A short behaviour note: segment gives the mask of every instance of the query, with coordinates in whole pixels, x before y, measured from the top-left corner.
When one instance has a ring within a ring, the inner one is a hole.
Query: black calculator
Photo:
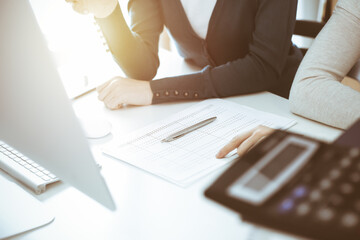
[[[299,236],[303,238],[331,240],[360,240],[360,148],[329,144],[299,135],[278,130],[238,160],[228,169],[206,190],[205,195],[209,198],[240,213],[243,220],[269,228]]]

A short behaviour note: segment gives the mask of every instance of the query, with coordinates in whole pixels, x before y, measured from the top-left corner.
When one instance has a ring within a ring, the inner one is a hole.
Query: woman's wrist
[[[153,94],[150,84],[151,83],[147,81],[146,83],[145,81],[144,87],[144,91],[146,98],[146,100],[145,100],[147,104],[145,105],[151,105],[153,100]]]

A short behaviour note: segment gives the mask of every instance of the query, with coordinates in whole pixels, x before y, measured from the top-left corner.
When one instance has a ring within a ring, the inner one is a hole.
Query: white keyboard
[[[35,162],[28,158],[5,143],[0,140],[0,168],[16,179],[23,183],[31,189],[37,194],[43,193],[46,189],[46,185],[60,180],[53,174]]]

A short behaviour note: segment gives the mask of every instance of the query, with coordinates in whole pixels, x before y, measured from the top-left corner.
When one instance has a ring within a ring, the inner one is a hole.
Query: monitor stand
[[[1,198],[0,211],[0,239],[4,239],[18,234],[32,230],[48,224],[54,220],[54,216],[50,214],[43,204],[28,193],[17,184],[8,179],[4,172],[0,171],[0,194]]]

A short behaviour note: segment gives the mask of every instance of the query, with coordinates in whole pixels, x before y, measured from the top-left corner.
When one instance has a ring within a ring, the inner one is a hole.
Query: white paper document
[[[130,135],[126,136],[119,142],[108,146],[103,149],[104,153],[163,178],[180,186],[187,186],[199,178],[224,165],[232,161],[237,156],[233,156],[222,159],[215,159],[216,153],[236,135],[249,130],[261,124],[270,127],[280,129],[286,129],[297,123],[290,119],[257,110],[228,101],[219,99],[209,99],[201,102],[176,114],[172,115],[165,119],[138,130]],[[217,116],[215,121],[209,124],[170,142],[161,142],[161,140],[176,132],[209,118]]]

